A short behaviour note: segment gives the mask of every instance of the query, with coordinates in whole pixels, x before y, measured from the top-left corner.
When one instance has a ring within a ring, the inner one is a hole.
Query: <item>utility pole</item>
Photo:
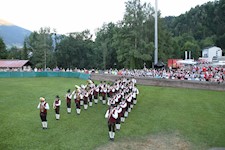
[[[155,51],[154,55],[155,53],[154,58],[154,64],[157,64],[158,62],[158,0],[155,0]]]

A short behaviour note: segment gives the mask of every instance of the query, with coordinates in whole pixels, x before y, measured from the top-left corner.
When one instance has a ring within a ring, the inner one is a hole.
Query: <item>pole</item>
[[[45,56],[44,61],[44,71],[46,71],[46,63],[47,57],[46,59],[47,55],[46,52],[47,54],[46,50],[47,52],[46,48],[47,49],[46,45],[46,41],[45,32],[44,34],[44,58]]]
[[[45,50],[45,65],[44,68],[46,72],[46,48]]]
[[[157,64],[158,62],[158,0],[155,0],[155,51],[154,64]]]

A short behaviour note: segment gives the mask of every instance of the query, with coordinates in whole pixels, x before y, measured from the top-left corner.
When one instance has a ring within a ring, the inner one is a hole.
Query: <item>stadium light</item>
[[[46,72],[47,64],[47,50],[46,41],[46,37],[45,36],[46,36],[44,32],[44,72],[45,70]]]
[[[155,51],[154,55],[155,53],[154,58],[154,64],[157,64],[158,62],[158,0],[155,0]]]

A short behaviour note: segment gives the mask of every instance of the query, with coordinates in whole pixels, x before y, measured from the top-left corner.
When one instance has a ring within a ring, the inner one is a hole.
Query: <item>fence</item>
[[[85,80],[89,79],[90,75],[88,74],[76,72],[0,72],[0,78],[15,78],[32,77],[61,77],[76,78],[85,79]]]

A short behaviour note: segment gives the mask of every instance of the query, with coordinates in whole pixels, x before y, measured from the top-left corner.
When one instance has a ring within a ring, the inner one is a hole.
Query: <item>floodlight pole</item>
[[[155,53],[154,58],[154,64],[157,64],[158,62],[158,0],[155,0],[155,51],[154,55]]]
[[[46,41],[45,32],[44,34],[44,71],[46,71],[47,65],[47,51],[46,48],[47,50]]]

